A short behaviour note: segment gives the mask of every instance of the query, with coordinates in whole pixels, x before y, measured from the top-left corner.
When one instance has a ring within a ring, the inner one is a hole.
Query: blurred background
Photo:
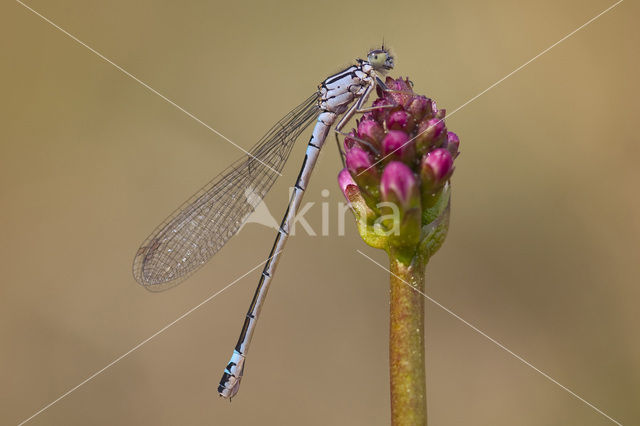
[[[0,424],[19,423],[265,259],[275,233],[262,225],[249,224],[197,273],[178,287],[156,295],[146,291],[132,279],[131,262],[140,243],[172,210],[243,153],[14,1],[1,4],[2,84],[0,166],[0,270]],[[427,268],[428,294],[626,426],[640,423],[640,307],[640,214],[637,122],[639,85],[637,3],[626,1],[456,113],[446,123],[463,141],[453,180],[451,227],[446,243]],[[385,40],[396,56],[395,76],[410,76],[417,90],[452,111],[614,3],[610,1],[485,1],[159,2],[30,0],[27,4],[246,149],[276,121],[316,89],[317,84]],[[260,273],[254,272],[32,420],[32,425],[328,425],[388,425],[388,274],[356,252],[356,248],[386,264],[385,254],[365,246],[348,216],[346,236],[337,236],[337,206],[343,199],[335,179],[341,167],[334,143],[326,144],[304,201],[316,202],[305,217],[315,229],[320,229],[322,201],[330,203],[330,235],[312,237],[301,231],[290,240],[255,335],[240,394],[231,404],[217,397],[216,387],[235,342]],[[430,302],[427,306],[428,405],[430,425],[607,425],[613,423]],[[265,204],[279,220],[302,158],[310,130],[304,134]]]

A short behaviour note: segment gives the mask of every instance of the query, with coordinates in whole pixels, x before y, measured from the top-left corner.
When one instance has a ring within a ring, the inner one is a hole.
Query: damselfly
[[[274,125],[244,157],[234,163],[193,196],[156,228],[140,247],[134,259],[133,273],[136,280],[151,291],[163,290],[176,284],[207,262],[237,232],[272,186],[283,167],[297,138],[315,118],[316,123],[307,146],[306,154],[273,246],[264,268],[232,356],[224,371],[218,390],[222,397],[231,398],[238,392],[246,357],[257,320],[282,251],[320,151],[331,128],[338,117],[342,116],[335,129],[337,135],[351,117],[361,109],[376,85],[385,86],[377,75],[394,68],[393,57],[384,47],[368,52],[366,60],[357,60],[356,64],[327,78],[319,85],[318,90]]]

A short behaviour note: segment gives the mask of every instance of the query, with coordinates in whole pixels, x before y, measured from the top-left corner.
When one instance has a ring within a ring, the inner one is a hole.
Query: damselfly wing
[[[237,232],[272,186],[286,162],[296,139],[311,124],[318,113],[318,94],[314,93],[274,125],[245,156],[234,163],[212,180],[161,223],[142,244],[134,258],[133,273],[136,280],[150,291],[160,291],[175,285],[206,263]]]

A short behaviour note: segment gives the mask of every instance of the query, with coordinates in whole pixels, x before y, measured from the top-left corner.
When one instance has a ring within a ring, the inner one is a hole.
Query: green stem
[[[425,298],[417,290],[424,293],[424,286],[425,266],[424,262],[415,260],[410,266],[405,265],[390,253],[389,257],[391,270],[390,284],[391,288],[390,303],[390,375],[392,426],[416,426],[427,425],[425,358],[424,331],[424,316]]]

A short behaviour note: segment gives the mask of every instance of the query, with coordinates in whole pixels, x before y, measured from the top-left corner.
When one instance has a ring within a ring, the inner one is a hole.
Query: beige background
[[[129,267],[137,246],[170,211],[242,153],[21,6],[9,0],[0,6],[2,55],[0,210],[0,424],[17,424],[263,260],[272,244],[273,230],[250,224],[207,265],[183,285],[161,294],[149,294],[134,282]],[[627,426],[640,423],[639,258],[640,229],[638,112],[638,5],[628,0],[454,115],[447,123],[463,140],[455,175],[451,229],[447,242],[428,268],[428,294]],[[311,92],[320,81],[386,39],[397,56],[396,76],[411,76],[417,91],[437,99],[438,105],[453,110],[613,3],[606,1],[305,2],[210,2],[37,1],[28,4],[241,145],[249,148],[268,127]],[[385,255],[362,244],[350,221],[346,237],[338,237],[333,212],[331,237],[310,237],[301,232],[290,241],[253,344],[241,393],[231,404],[216,397],[216,385],[230,355],[259,274],[255,272],[34,419],[32,425],[328,425],[385,425],[389,419],[387,357],[387,274],[356,252],[356,248],[385,263]],[[606,425],[614,424],[431,303],[427,305],[428,395],[430,425]],[[319,230],[321,189],[329,188],[332,213],[342,198],[335,181],[340,165],[333,143],[325,148],[305,200],[316,202],[307,218]],[[281,179],[265,202],[279,216],[303,154],[304,135]]]

